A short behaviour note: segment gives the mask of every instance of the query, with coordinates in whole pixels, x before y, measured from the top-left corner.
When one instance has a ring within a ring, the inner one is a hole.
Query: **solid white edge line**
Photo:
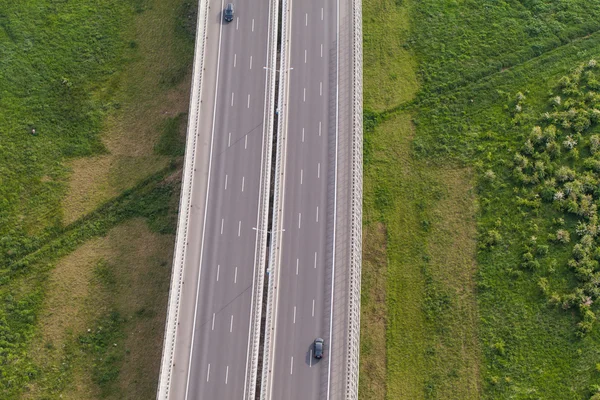
[[[330,309],[329,347],[327,389],[327,400],[330,400],[331,386],[331,377],[332,347],[334,299],[335,269],[336,254],[335,249],[336,249],[337,209],[337,187],[338,153],[339,119],[339,37],[340,27],[339,25],[340,19],[339,0],[336,0],[336,17],[337,21],[336,32],[336,110],[335,159],[334,174],[334,209],[333,216],[334,220],[333,233],[332,275]]]
[[[213,111],[213,120],[211,138],[211,148],[209,158],[209,165],[207,189],[205,205],[203,227],[202,232],[202,244],[200,252],[199,268],[194,315],[188,366],[188,372],[186,381],[185,400],[188,399],[191,368],[192,359],[193,359],[194,338],[197,319],[198,303],[201,279],[202,260],[204,253],[204,245],[206,226],[208,204],[210,189],[212,166],[212,160],[214,144],[214,139],[216,115],[218,92],[220,65],[220,59],[222,36],[222,31],[223,25],[220,23],[219,36],[219,44],[217,58],[217,70],[215,86],[215,99]],[[221,8],[223,10],[224,0],[221,0]]]

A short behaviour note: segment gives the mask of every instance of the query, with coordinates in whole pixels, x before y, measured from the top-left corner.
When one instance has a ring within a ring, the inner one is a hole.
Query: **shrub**
[[[572,254],[575,260],[582,260],[587,254],[587,252],[585,248],[580,244],[577,244],[573,247]]]
[[[589,138],[589,144],[591,153],[593,154],[597,153],[600,148],[600,136],[598,135],[591,135]]]
[[[550,157],[554,159],[558,158],[561,154],[561,150],[559,145],[553,140],[546,142],[546,152]]]
[[[571,150],[574,149],[577,144],[577,141],[574,139],[569,134],[563,142],[563,148],[564,146],[567,150]]]
[[[586,169],[591,170],[596,172],[600,172],[600,160],[598,160],[594,158],[586,158],[583,163],[583,167]]]
[[[546,140],[545,139],[542,129],[540,126],[534,126],[532,129],[530,136],[530,140],[534,143],[539,144],[537,143],[541,143]]]
[[[563,182],[567,181],[571,181],[576,178],[574,177],[576,176],[575,172],[568,167],[566,166],[561,166],[555,174],[557,180]]]
[[[486,247],[492,247],[498,244],[502,241],[502,236],[497,230],[491,229],[493,230],[489,230],[483,237],[482,240],[482,244]]]
[[[502,341],[498,341],[492,345],[492,348],[497,355],[503,356],[506,354],[505,343]]]
[[[565,244],[570,242],[570,234],[567,230],[561,229],[556,232],[556,240],[557,242]]]
[[[495,173],[491,170],[487,170],[484,174],[484,179],[491,182],[492,181],[494,181],[496,177]]]
[[[528,139],[524,144],[521,151],[525,154],[527,155],[531,155],[533,154],[535,150],[532,142]]]

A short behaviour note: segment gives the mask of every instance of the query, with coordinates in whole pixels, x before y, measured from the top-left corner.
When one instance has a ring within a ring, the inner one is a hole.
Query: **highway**
[[[270,153],[269,116],[274,112],[266,99],[273,82],[268,82],[269,70],[265,69],[269,61],[271,0],[236,2],[233,22],[224,22],[222,14],[225,4],[223,0],[208,0],[208,7],[200,10],[206,12],[206,31],[197,37],[197,53],[202,40],[206,39],[202,54],[197,54],[186,155],[193,158],[185,167],[194,166],[190,184],[189,217],[184,220],[185,210],[180,209],[180,222],[188,225],[178,233],[178,242],[185,236],[185,248],[181,252],[183,274],[178,313],[170,311],[169,318],[176,318],[173,353],[164,352],[158,398],[173,399],[243,399],[252,397],[254,383],[248,377],[253,361],[253,351],[259,347],[253,341],[260,326],[253,325],[253,318],[261,304],[262,282],[264,272],[258,252],[266,252],[266,244],[258,238],[267,229],[265,216],[268,210],[268,182]],[[178,287],[172,283],[170,303],[177,300],[173,292]],[[198,138],[193,152],[190,145],[192,136]]]
[[[161,400],[198,399],[254,400],[260,381],[260,400],[303,400],[358,399],[358,384],[362,194],[362,31],[361,0],[256,0],[252,2],[235,2],[235,19],[227,24],[223,20],[224,0],[199,0],[199,13],[183,182],[163,353],[157,398]],[[324,338],[324,356],[319,361],[313,357],[313,340],[318,337]],[[268,273],[264,330],[261,325],[265,265]],[[279,95],[275,105],[276,74],[279,78]],[[262,354],[262,378],[257,372]],[[281,29],[280,54],[276,37]],[[277,140],[272,147],[275,124]],[[269,213],[272,218],[272,227],[268,226]],[[272,240],[267,247],[267,232]],[[274,165],[274,183],[270,174]]]

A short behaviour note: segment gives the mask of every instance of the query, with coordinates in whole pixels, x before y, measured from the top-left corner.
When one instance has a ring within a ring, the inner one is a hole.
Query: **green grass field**
[[[365,154],[364,247],[360,399],[589,399],[600,382],[598,370],[599,331],[595,323],[590,331],[584,323],[593,321],[595,283],[583,271],[583,262],[593,277],[597,263],[578,249],[572,264],[567,265],[574,244],[581,241],[576,229],[577,214],[542,200],[542,185],[515,178],[515,153],[522,149],[534,126],[546,124],[544,113],[554,111],[551,101],[554,96],[592,98],[596,83],[582,84],[563,95],[558,81],[589,60],[600,57],[599,1],[402,1],[368,0],[364,1]],[[577,136],[579,154],[564,149],[561,158],[548,163],[550,177],[564,164],[581,174],[592,167],[588,142],[596,130],[594,122]],[[570,232],[571,244],[561,245],[549,237],[561,228]],[[561,126],[560,143],[577,127],[573,124]],[[585,109],[580,100],[573,101],[560,107]],[[596,241],[584,240],[584,251],[593,251]],[[542,158],[533,155],[532,166]]]
[[[195,2],[180,0],[75,1],[26,0],[0,2],[0,234],[0,398],[9,399],[107,398],[147,399],[153,397],[158,373],[169,278],[169,270],[178,201],[178,189],[195,26]]]

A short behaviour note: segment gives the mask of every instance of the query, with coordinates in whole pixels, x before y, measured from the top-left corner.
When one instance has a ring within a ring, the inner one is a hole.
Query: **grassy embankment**
[[[545,253],[547,226],[558,213],[530,206],[531,187],[524,189],[512,176],[514,153],[549,106],[548,97],[561,76],[580,63],[600,54],[598,34],[600,3],[587,1],[555,2],[402,1],[368,0],[364,1],[365,134],[365,198],[361,380],[361,399],[467,399],[471,398],[578,399],[592,395],[590,386],[600,381],[597,371],[598,327],[581,340],[577,337],[580,314],[547,305],[549,296],[540,289],[540,277],[544,277],[552,289],[569,287],[576,279],[563,251],[550,245],[540,271],[522,267],[524,252]],[[514,117],[516,93],[524,92],[523,116]],[[544,236],[533,250],[524,247],[532,235]]]
[[[53,2],[40,0],[4,3],[0,17],[0,65],[4,75],[0,83],[0,144],[0,299],[0,338],[1,360],[0,395],[3,399],[106,398],[148,399],[154,395],[160,355],[178,194],[178,180],[187,106],[195,24],[194,3],[186,0],[153,0]]]

